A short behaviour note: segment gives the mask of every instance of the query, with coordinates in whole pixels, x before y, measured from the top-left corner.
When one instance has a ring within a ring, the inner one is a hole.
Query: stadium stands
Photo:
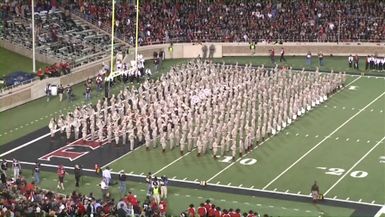
[[[35,14],[35,30],[37,34],[36,46],[37,52],[55,57],[59,60],[64,60],[71,63],[72,66],[77,66],[91,62],[108,56],[111,46],[110,36],[96,29],[92,29],[89,25],[82,21],[70,18],[69,14],[59,10],[49,10],[49,6],[43,7],[37,7]],[[30,49],[32,48],[31,22],[31,18],[28,6],[24,5],[20,6],[11,4],[7,8],[5,3],[2,8],[2,15],[3,21],[0,30],[0,37],[10,41],[15,44],[23,46]],[[120,43],[115,43],[115,49],[119,50],[124,46]],[[25,11],[24,15],[17,11],[19,7],[23,7]]]
[[[339,36],[341,41],[347,42],[356,41],[365,41],[376,42],[385,40],[385,18],[381,15],[385,12],[384,2],[379,0],[369,1],[362,0],[346,2],[341,0],[335,1],[280,1],[273,3],[253,0],[249,1],[191,1],[187,4],[175,1],[141,1],[140,10],[140,26],[139,41],[141,45],[166,42],[223,41],[237,42],[250,40],[255,42],[266,41],[276,41],[337,42]],[[79,1],[79,4],[72,3],[71,11],[109,32],[111,28],[111,5],[104,1],[93,2],[87,1]],[[116,27],[118,36],[133,45],[135,33],[135,6],[125,3],[117,3],[116,8]]]

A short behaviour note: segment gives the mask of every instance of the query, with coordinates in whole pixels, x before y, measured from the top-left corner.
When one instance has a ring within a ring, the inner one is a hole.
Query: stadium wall
[[[219,58],[227,56],[268,56],[270,51],[273,47],[276,51],[277,56],[282,46],[285,48],[285,52],[287,56],[304,56],[309,50],[314,56],[321,51],[325,56],[329,55],[340,56],[347,56],[351,54],[362,56],[377,54],[381,56],[385,55],[385,44],[365,43],[342,43],[338,44],[334,43],[294,43],[272,44],[257,44],[255,50],[251,50],[248,43],[203,43],[201,44],[185,43],[179,44],[163,44],[144,46],[138,48],[138,53],[143,55],[146,60],[153,58],[153,52],[165,51],[165,59],[191,58],[195,58],[203,55],[202,48],[205,44],[208,48],[213,44],[215,47],[214,58]],[[72,73],[59,78],[53,78],[35,82],[18,89],[6,95],[0,97],[0,112],[17,106],[44,96],[44,89],[47,83],[55,84],[72,85],[79,83],[90,77],[94,77],[101,68],[103,62],[109,62],[109,57],[74,69]],[[133,57],[133,50],[129,56]],[[172,52],[169,50],[172,46]]]
[[[10,50],[21,55],[32,59],[32,50],[26,48],[21,46],[16,45],[7,40],[1,39],[0,42],[0,47]],[[35,57],[36,57],[36,61],[48,64],[51,65],[61,61],[60,60],[56,58],[41,54],[38,52],[36,52]]]

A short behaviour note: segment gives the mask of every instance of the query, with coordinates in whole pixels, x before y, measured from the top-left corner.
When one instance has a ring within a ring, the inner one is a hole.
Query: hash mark
[[[228,183],[228,186],[232,185],[231,184],[231,183],[232,182]]]
[[[280,207],[283,209],[288,209],[285,207]]]
[[[350,198],[351,197],[347,197],[346,200],[349,200]]]
[[[142,175],[144,175],[144,173],[139,174]]]
[[[252,189],[255,187],[253,186],[249,187]]]
[[[307,213],[308,213],[312,212],[309,210],[304,211]]]
[[[222,202],[223,202],[227,201],[224,199],[219,200]]]
[[[181,194],[176,193],[173,195],[178,196]]]
[[[233,201],[233,203],[238,203],[238,201]]]
[[[361,140],[357,139],[356,142],[359,142]]]
[[[320,135],[316,135],[315,138],[318,138],[319,136]]]
[[[305,137],[308,137],[310,135],[306,134]]]
[[[194,182],[197,182],[198,180],[199,179],[195,179]]]
[[[276,188],[272,191],[276,191],[278,189]]]
[[[346,137],[346,141],[349,141],[351,139],[347,138]]]
[[[186,176],[183,180],[183,181],[187,180]]]
[[[375,200],[374,200],[370,203],[374,204],[375,202]]]
[[[273,205],[269,205],[269,208],[274,208],[274,206]]]
[[[370,140],[368,140],[367,143],[370,143]]]
[[[333,199],[336,199],[337,197],[338,196],[334,196]]]
[[[296,193],[299,194],[302,192],[300,191],[298,192]]]
[[[192,197],[189,195],[185,195],[185,197]]]
[[[220,184],[220,182],[219,180],[216,184],[218,184],[216,185]]]
[[[255,204],[258,206],[263,206],[260,204]]]
[[[336,137],[335,140],[339,140],[339,137]]]
[[[300,134],[298,133],[297,132],[295,136],[298,136]]]
[[[242,187],[244,185],[240,184],[239,187]]]
[[[177,177],[175,176],[173,177],[171,178],[174,179]]]
[[[290,190],[286,190],[285,193],[288,193],[289,191]]]
[[[292,209],[295,211],[299,211],[300,210],[296,208]]]
[[[363,200],[361,199],[360,198],[358,202],[361,202]]]

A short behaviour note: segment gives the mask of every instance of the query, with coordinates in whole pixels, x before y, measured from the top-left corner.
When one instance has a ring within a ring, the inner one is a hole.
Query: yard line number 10
[[[332,175],[340,176],[344,174],[345,170],[346,169],[338,168],[331,168],[321,167],[317,167],[317,169],[325,170],[325,174]],[[358,171],[352,171],[350,174],[351,177],[356,178],[365,178],[368,174],[368,172],[364,171],[356,170]]]

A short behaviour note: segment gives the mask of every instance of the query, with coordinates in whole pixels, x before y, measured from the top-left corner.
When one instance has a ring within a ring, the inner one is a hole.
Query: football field
[[[162,154],[160,149],[153,149],[148,151],[140,147],[135,150],[108,164],[115,172],[124,169],[128,174],[143,176],[150,171],[158,176],[165,175],[175,180],[183,182],[193,182],[207,181],[209,186],[220,186],[226,188],[272,192],[277,192],[290,195],[308,196],[310,192],[310,187],[315,180],[319,183],[321,190],[327,198],[354,202],[380,205],[385,203],[384,169],[385,131],[384,121],[385,89],[385,79],[373,77],[363,77],[351,76],[343,90],[333,96],[326,102],[308,112],[302,117],[276,135],[267,139],[247,154],[232,162],[231,156],[223,156],[215,160],[208,154],[197,158],[195,150],[180,156],[179,150],[168,151]]]
[[[0,158],[9,160],[13,158],[20,160],[26,170],[25,174],[30,179],[30,168],[38,158],[41,162],[44,170],[42,175],[43,181],[41,187],[53,190],[56,186],[56,174],[52,173],[60,163],[68,168],[71,175],[71,170],[75,164],[83,165],[85,173],[82,187],[75,189],[84,193],[94,192],[100,196],[99,187],[95,187],[100,182],[100,178],[95,178],[94,167],[95,162],[113,169],[115,176],[122,168],[130,177],[129,189],[144,199],[145,191],[144,177],[150,172],[158,176],[167,175],[171,180],[169,203],[172,215],[176,215],[191,203],[198,204],[208,198],[224,207],[239,207],[243,209],[255,209],[278,216],[359,216],[371,214],[385,205],[385,88],[385,78],[381,76],[361,76],[357,74],[348,76],[345,87],[327,100],[314,108],[275,135],[268,138],[246,154],[233,161],[230,153],[215,160],[210,154],[197,157],[197,151],[188,152],[181,156],[178,147],[173,150],[168,150],[164,153],[158,148],[147,151],[138,143],[134,151],[128,152],[128,147],[115,147],[110,145],[74,140],[68,143],[63,135],[56,135],[54,139],[50,139],[47,124],[49,118],[73,110],[74,106],[84,104],[81,96],[73,102],[58,102],[57,97],[47,104],[43,98],[0,114],[1,123],[0,130]],[[318,182],[321,191],[328,200],[313,206],[310,197],[310,188],[314,181]],[[62,154],[68,150],[79,155],[72,159],[68,156],[48,158],[53,154]],[[82,88],[80,84],[74,88],[76,94],[81,95]],[[67,186],[65,191],[57,190],[62,193],[71,193],[74,188]],[[113,196],[120,197],[117,188],[112,188]],[[73,186],[72,177],[65,180],[68,186]],[[95,92],[94,102],[104,94]],[[247,63],[250,59],[234,59],[234,61]],[[113,91],[117,91],[125,85],[119,83]],[[200,182],[208,182],[206,187],[199,186]],[[169,61],[167,66],[174,66],[175,62]],[[301,60],[293,57],[293,61],[303,62]],[[343,63],[342,58],[336,65]]]

